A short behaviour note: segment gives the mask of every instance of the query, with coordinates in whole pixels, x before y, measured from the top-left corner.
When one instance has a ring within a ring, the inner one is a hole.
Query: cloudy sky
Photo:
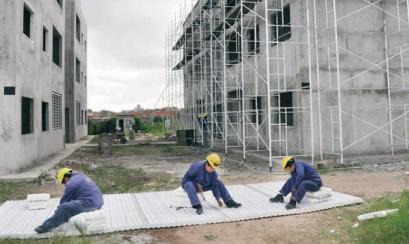
[[[83,9],[88,26],[88,108],[95,110],[106,109],[116,111],[131,109],[140,104],[145,108],[152,107],[160,95],[165,85],[165,33],[169,28],[171,19],[175,17],[175,13],[180,13],[180,5],[183,0],[82,0]]]

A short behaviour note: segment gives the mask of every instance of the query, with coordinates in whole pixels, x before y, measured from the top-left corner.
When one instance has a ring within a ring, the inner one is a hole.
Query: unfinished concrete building
[[[66,28],[65,43],[66,47],[65,52],[65,140],[67,143],[71,143],[87,136],[87,52],[87,25],[81,9],[81,0],[66,0],[66,7],[65,30]]]
[[[20,169],[37,163],[64,148],[64,114],[63,109],[68,102],[65,98],[66,62],[67,45],[65,43],[65,38],[68,33],[65,26],[67,15],[65,4],[72,0],[1,0],[0,5],[0,84],[1,91],[0,98],[0,172],[16,171]]]
[[[194,129],[198,143],[208,142],[211,147],[224,148],[226,154],[233,149],[242,151],[244,160],[249,152],[267,156],[271,165],[272,158],[290,154],[309,158],[313,161],[330,158],[343,163],[345,155],[399,153],[408,151],[409,129],[409,0],[348,0],[344,1],[326,0],[199,0],[181,8],[181,18],[173,21],[167,36],[167,88],[164,98],[170,107],[176,106],[184,109],[184,115],[173,118],[174,129]]]

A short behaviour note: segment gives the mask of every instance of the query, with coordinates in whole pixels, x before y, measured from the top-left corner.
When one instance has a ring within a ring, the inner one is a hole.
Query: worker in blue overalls
[[[69,168],[62,168],[57,172],[56,179],[58,183],[64,184],[65,187],[64,194],[60,200],[59,205],[52,216],[46,220],[43,224],[35,228],[35,231],[39,234],[48,232],[64,223],[68,222],[70,218],[84,212],[90,212],[101,208],[103,204],[103,196],[101,191],[97,185],[87,176],[79,172],[75,172]]]
[[[291,156],[287,156],[282,159],[281,164],[283,169],[291,174],[291,176],[284,185],[276,196],[270,199],[270,202],[275,203],[284,203],[284,196],[287,196],[291,192],[292,196],[290,201],[285,207],[289,210],[295,208],[297,203],[301,202],[307,191],[310,192],[314,192],[319,190],[323,184],[320,176],[313,167],[301,161],[295,159]]]
[[[220,156],[215,153],[210,153],[206,158],[206,160],[203,160],[192,163],[189,169],[184,176],[181,183],[182,187],[187,193],[193,208],[196,209],[196,213],[200,215],[203,213],[203,208],[197,194],[198,193],[204,194],[202,192],[211,190],[219,206],[221,207],[225,204],[229,208],[237,208],[241,206],[241,204],[234,201],[230,195],[223,182],[219,179],[216,170],[216,168],[220,166],[222,160]]]

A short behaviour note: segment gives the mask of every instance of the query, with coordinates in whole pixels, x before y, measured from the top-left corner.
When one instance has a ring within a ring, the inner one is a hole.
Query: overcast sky
[[[180,13],[180,4],[184,0],[82,0],[83,9],[88,25],[88,108],[95,110],[107,109],[117,111],[132,109],[140,103],[145,109],[153,106],[165,86],[165,33],[169,28],[171,19],[175,17],[175,13]]]

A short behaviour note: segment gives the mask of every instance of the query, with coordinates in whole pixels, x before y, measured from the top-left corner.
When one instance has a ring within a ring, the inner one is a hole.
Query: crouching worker
[[[241,204],[234,201],[230,195],[223,182],[218,179],[218,175],[216,169],[221,163],[221,157],[215,153],[207,155],[206,160],[204,160],[192,163],[189,169],[184,176],[181,183],[182,187],[187,193],[193,208],[196,209],[196,213],[200,215],[204,212],[200,201],[196,193],[202,193],[211,190],[219,206],[222,207],[223,203],[229,208],[237,208],[241,206]]]
[[[301,161],[297,160],[290,156],[282,158],[281,164],[283,169],[291,174],[291,176],[284,185],[276,196],[270,199],[270,202],[275,203],[284,203],[284,197],[288,195],[291,191],[292,196],[290,202],[285,206],[288,210],[296,207],[296,204],[301,202],[307,191],[312,192],[318,191],[323,184],[321,178],[314,168],[307,164]]]
[[[101,208],[103,204],[103,198],[101,190],[98,187],[92,180],[83,174],[78,172],[74,172],[69,168],[63,168],[58,171],[56,178],[57,182],[64,184],[65,187],[64,194],[60,200],[60,203],[54,214],[41,225],[35,228],[35,231],[40,234],[43,233],[48,232],[64,223],[68,222],[69,219],[74,216],[84,212],[90,212]]]

